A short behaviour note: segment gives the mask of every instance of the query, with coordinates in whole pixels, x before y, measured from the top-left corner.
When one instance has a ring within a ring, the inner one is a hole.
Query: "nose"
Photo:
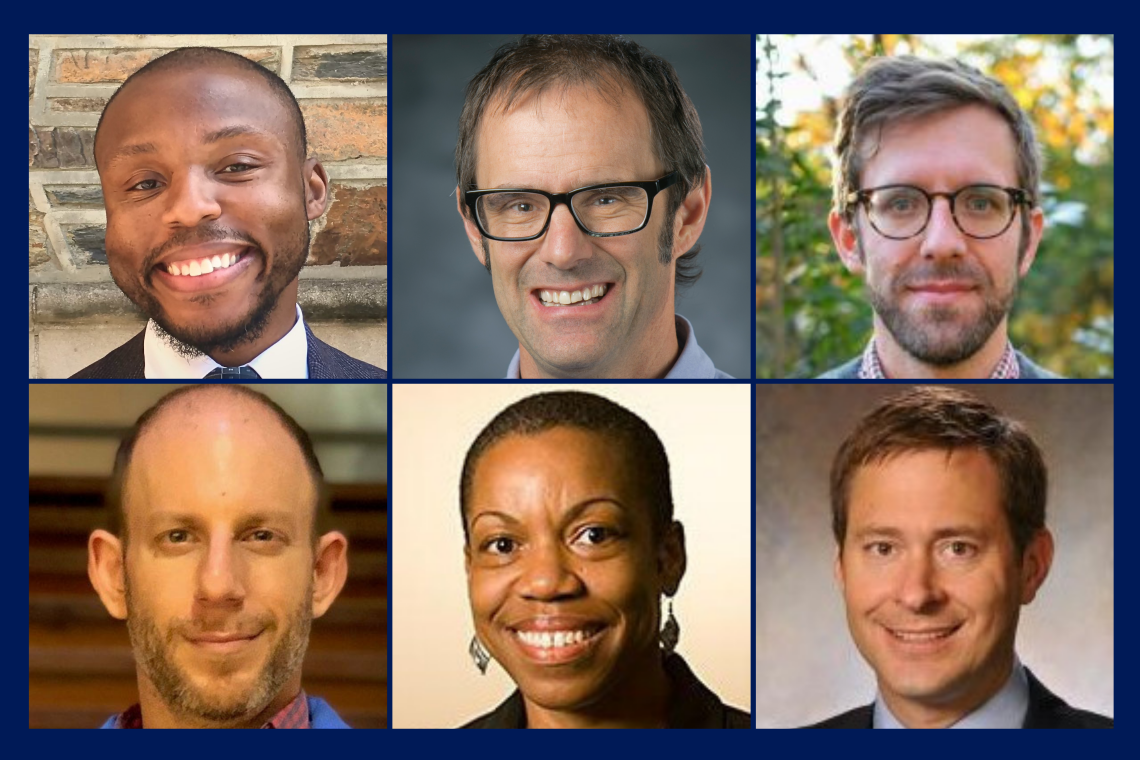
[[[197,600],[205,604],[216,605],[236,605],[241,603],[244,598],[244,587],[242,561],[228,535],[217,535],[210,538],[205,554],[201,560],[199,570]]]
[[[191,169],[172,178],[169,186],[164,194],[166,205],[163,215],[163,222],[169,226],[193,227],[205,220],[218,218],[222,214],[213,181],[202,172]]]
[[[540,240],[541,244],[539,254],[542,260],[560,269],[570,270],[593,255],[591,240],[577,225],[568,205],[562,204],[555,207],[546,233]]]
[[[941,586],[937,568],[932,558],[923,552],[908,558],[900,569],[902,576],[899,581],[897,596],[900,604],[907,609],[916,613],[932,611],[944,602],[945,594]]]
[[[925,257],[934,258],[961,256],[966,253],[966,241],[964,233],[959,229],[953,217],[949,199],[944,197],[934,197],[930,218],[922,236],[921,254]]]
[[[578,596],[584,591],[584,584],[575,566],[574,560],[561,546],[554,542],[532,544],[528,549],[523,561],[522,572],[518,585],[519,594],[526,599],[542,601],[553,601]]]

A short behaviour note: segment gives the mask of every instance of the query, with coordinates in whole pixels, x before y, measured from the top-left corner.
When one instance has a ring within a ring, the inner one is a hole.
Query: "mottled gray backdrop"
[[[842,599],[832,575],[835,546],[830,530],[828,479],[832,455],[860,417],[885,395],[903,390],[901,385],[794,384],[756,387],[755,713],[757,727],[797,727],[871,701],[875,690],[873,674],[849,639]],[[1035,601],[1022,609],[1017,646],[1023,662],[1053,691],[1071,704],[1112,716],[1114,712],[1113,386],[1082,384],[973,384],[967,387],[1027,424],[1044,451],[1050,474],[1048,521],[1057,542],[1052,570]]]
[[[473,254],[456,209],[453,152],[466,83],[511,36],[428,36],[394,35],[389,38],[391,145],[389,152],[390,221],[389,300],[391,309],[392,375],[398,378],[500,378],[518,345],[496,306],[490,278]],[[751,36],[630,35],[634,39],[672,63],[701,118],[713,183],[712,203],[701,242],[704,277],[677,299],[676,310],[693,322],[699,343],[720,369],[736,377],[751,377],[751,333],[754,320],[751,261],[754,197],[752,178],[752,145],[754,138],[752,40]]]

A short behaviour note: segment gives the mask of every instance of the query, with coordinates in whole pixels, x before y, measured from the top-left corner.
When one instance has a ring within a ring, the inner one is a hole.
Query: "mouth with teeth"
[[[896,641],[905,645],[920,646],[934,646],[948,639],[960,629],[960,624],[936,628],[916,629],[907,629],[884,627],[888,634]]]
[[[590,650],[602,631],[600,628],[574,628],[576,629],[538,630],[511,629],[511,633],[523,652],[532,659],[546,663],[562,663],[576,659]]]
[[[607,284],[598,284],[571,291],[565,290],[560,291],[554,290],[542,290],[538,293],[541,304],[546,307],[567,306],[581,306],[598,302],[605,294],[608,288]]]
[[[197,259],[192,259],[160,264],[159,268],[171,275],[183,277],[197,277],[211,273],[217,270],[227,269],[240,261],[248,254],[244,250],[236,253],[225,253]]]

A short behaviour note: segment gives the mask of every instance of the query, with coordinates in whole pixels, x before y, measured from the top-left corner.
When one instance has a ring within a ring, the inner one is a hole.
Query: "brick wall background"
[[[137,69],[171,49],[186,46],[214,46],[237,52],[273,70],[289,84],[306,118],[309,154],[322,160],[331,180],[331,203],[325,214],[310,224],[312,241],[309,260],[301,275],[300,300],[307,321],[318,336],[351,355],[381,367],[387,368],[387,35],[31,35],[29,43],[29,378],[65,378],[129,339],[145,324],[145,318],[111,281],[104,246],[105,213],[93,155],[94,132],[103,106],[121,83]]]

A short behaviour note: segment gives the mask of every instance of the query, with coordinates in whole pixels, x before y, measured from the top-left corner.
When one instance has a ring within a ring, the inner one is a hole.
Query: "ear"
[[[467,214],[467,207],[464,202],[462,190],[457,185],[455,193],[457,200],[457,210],[463,222],[466,234],[468,238],[473,251],[480,263],[486,268],[488,263],[484,260],[483,239],[475,223]]]
[[[842,563],[842,549],[837,547],[833,568],[833,575],[840,592],[843,593],[845,589],[845,580],[844,571]]]
[[[307,220],[311,221],[320,217],[326,210],[329,200],[329,178],[322,164],[315,158],[306,159],[303,169],[303,175],[305,183]]]
[[[706,164],[703,182],[691,190],[678,209],[674,221],[674,237],[673,260],[688,251],[695,245],[703,230],[707,216],[711,197],[711,170]]]
[[[1030,212],[1029,238],[1019,261],[1019,276],[1024,277],[1028,272],[1035,258],[1043,234],[1044,224],[1044,213],[1039,207],[1034,207]]]
[[[849,221],[833,209],[828,216],[828,226],[839,257],[847,269],[854,274],[861,275],[865,272],[864,261],[859,247],[858,232],[855,219]]]
[[[347,556],[348,540],[344,535],[336,530],[323,535],[319,540],[316,551],[314,564],[313,617],[318,618],[325,613],[343,588],[347,577]]]
[[[120,539],[106,530],[98,529],[90,535],[88,543],[88,576],[102,603],[113,618],[124,621],[127,616],[123,554],[124,548]]]
[[[675,520],[667,529],[658,550],[658,571],[663,591],[668,597],[676,594],[687,567],[687,558],[683,525]]]
[[[1050,531],[1043,528],[1032,538],[1023,555],[1021,566],[1021,603],[1025,605],[1033,601],[1037,592],[1043,584],[1050,570],[1054,552],[1054,541]]]

